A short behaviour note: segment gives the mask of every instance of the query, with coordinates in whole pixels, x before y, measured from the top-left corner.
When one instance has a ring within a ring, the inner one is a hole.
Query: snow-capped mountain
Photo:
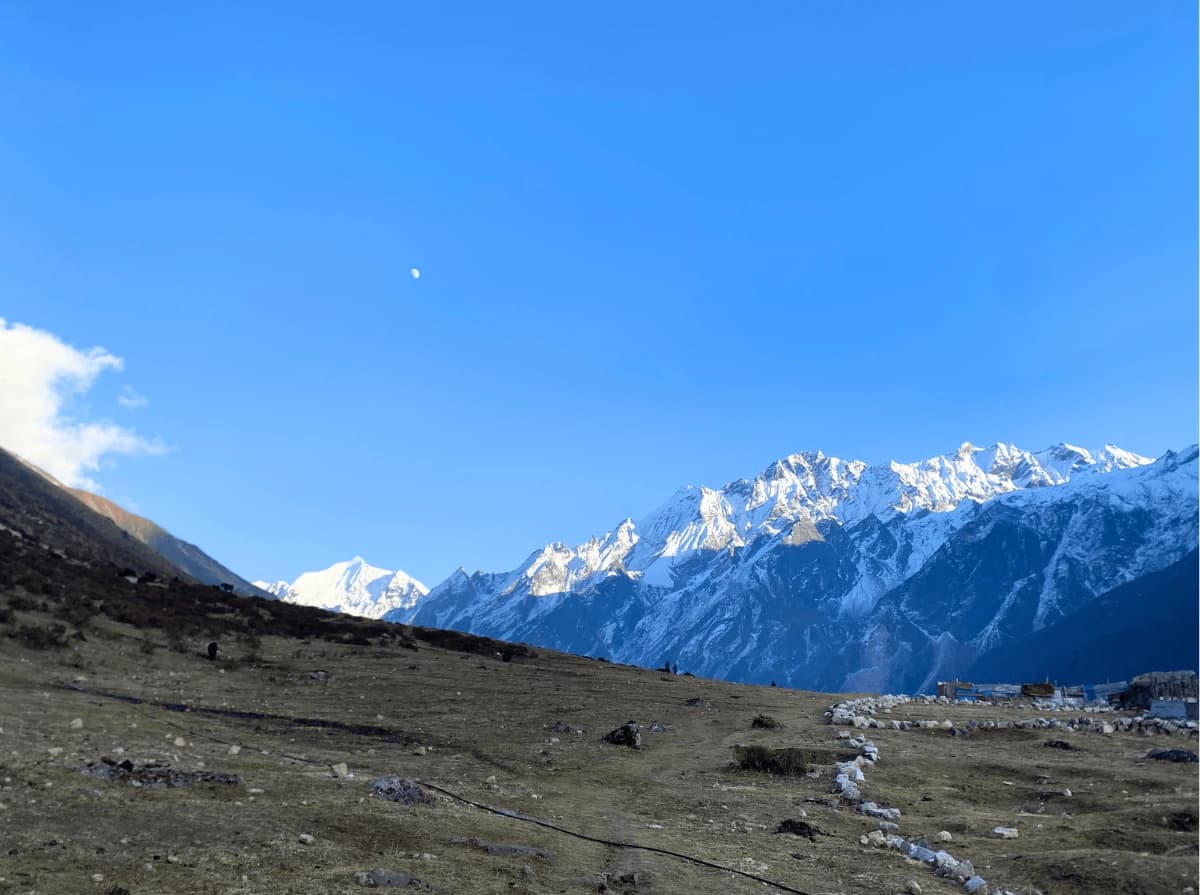
[[[372,618],[379,618],[389,612],[409,612],[428,592],[428,587],[402,571],[390,571],[372,566],[356,555],[352,560],[335,564],[323,570],[303,573],[293,582],[279,581],[272,584],[263,581],[255,582],[257,586],[283,601]]]
[[[813,453],[794,454],[775,462],[754,478],[737,480],[719,489],[688,486],[636,524],[630,519],[581,545],[547,544],[510,572],[469,574],[460,570],[412,605],[387,612],[386,619],[463,630],[641,664],[659,665],[666,657],[697,673],[742,680],[778,680],[797,686],[830,688],[927,687],[936,676],[965,671],[976,656],[1063,620],[1101,593],[1179,561],[1196,547],[1197,472],[1195,447],[1154,461],[1109,445],[1095,451],[1064,444],[1032,453],[1004,443],[982,449],[965,442],[956,452],[915,463],[866,464]]]

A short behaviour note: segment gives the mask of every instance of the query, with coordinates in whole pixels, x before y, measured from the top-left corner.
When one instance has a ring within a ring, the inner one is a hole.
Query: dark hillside
[[[128,534],[112,521],[89,508],[68,490],[12,454],[0,448],[0,528],[9,530],[28,543],[42,546],[76,561],[130,568],[139,574],[149,572],[168,579],[175,576],[190,578],[187,574],[154,550]]]
[[[969,673],[976,680],[1033,681],[1048,680],[1066,684],[1127,680],[1138,674],[1153,669],[1197,669],[1197,631],[1200,626],[1200,570],[1196,550],[1173,565],[1109,591],[1067,619],[981,655]]]

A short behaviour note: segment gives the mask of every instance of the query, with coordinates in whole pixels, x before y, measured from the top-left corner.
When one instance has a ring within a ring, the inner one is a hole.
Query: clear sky
[[[435,584],[457,567],[508,570],[545,541],[576,542],[653,509],[683,483],[719,485],[804,448],[870,461],[913,460],[952,450],[961,442],[1117,444],[1152,456],[1197,441],[1197,73],[1195,3],[1088,2],[675,4],[19,3],[0,9],[0,316],[93,355],[68,396],[53,364],[11,362],[0,391],[34,368],[54,381],[20,385],[48,402],[44,423],[69,441],[94,422],[90,481],[250,577],[286,578],[357,554]]]

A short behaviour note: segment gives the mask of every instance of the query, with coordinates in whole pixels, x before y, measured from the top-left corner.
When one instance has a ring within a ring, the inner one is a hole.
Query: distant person
[[[218,652],[219,646],[217,642],[213,641],[208,644],[207,649],[208,657],[210,661],[215,661]]]

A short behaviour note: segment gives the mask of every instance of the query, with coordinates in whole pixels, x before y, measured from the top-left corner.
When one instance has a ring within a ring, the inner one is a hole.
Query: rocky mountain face
[[[282,601],[377,619],[390,612],[401,613],[411,611],[420,599],[428,593],[428,588],[402,571],[395,572],[371,566],[360,556],[349,561],[335,564],[326,569],[302,574],[293,582],[280,581],[273,584],[263,581],[255,582],[256,586]]]
[[[795,454],[778,461],[754,478],[735,481],[720,489],[686,487],[639,523],[629,520],[579,546],[547,544],[509,573],[458,572],[420,598],[382,614],[388,620],[451,628],[643,665],[678,664],[680,668],[713,677],[833,690],[926,690],[940,678],[967,675],[978,657],[1018,653],[1035,633],[1066,623],[1102,594],[1175,564],[1197,547],[1197,452],[1195,446],[1153,461],[1110,446],[1093,451],[1063,444],[1035,453],[1000,443],[983,450],[967,443],[951,454],[915,463],[872,466],[815,453]],[[1164,657],[1164,667],[1195,667],[1196,656]]]

